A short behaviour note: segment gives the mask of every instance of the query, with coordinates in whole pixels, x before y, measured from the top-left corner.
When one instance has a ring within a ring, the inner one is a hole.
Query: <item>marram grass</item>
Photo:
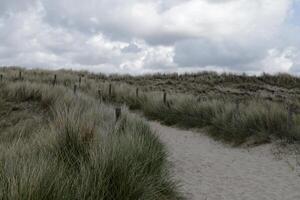
[[[167,160],[167,153],[164,146],[146,123],[142,120],[123,109],[121,118],[116,124],[113,107],[103,104],[91,97],[82,93],[74,94],[71,90],[61,86],[54,87],[39,83],[3,83],[0,88],[1,92],[0,99],[1,114],[0,125],[0,199],[7,200],[82,200],[86,199],[91,200],[165,200],[182,199],[172,178]]]

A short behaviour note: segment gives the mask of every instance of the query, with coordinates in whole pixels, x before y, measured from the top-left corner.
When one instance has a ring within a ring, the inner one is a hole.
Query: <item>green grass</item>
[[[300,114],[294,113],[291,117],[289,127],[287,103],[299,108],[299,78],[284,74],[273,76],[267,75],[252,77],[241,75],[208,73],[177,75],[165,75],[159,74],[134,77],[128,76],[108,76],[93,74],[87,72],[30,70],[22,70],[23,80],[18,79],[19,68],[4,68],[0,70],[4,77],[0,84],[0,200],[34,200],[47,199],[68,200],[72,199],[127,200],[139,199],[148,200],[168,200],[183,199],[172,176],[167,158],[167,150],[145,121],[127,111],[127,108],[142,111],[147,118],[159,121],[168,125],[174,125],[185,128],[201,128],[215,138],[237,146],[250,141],[254,145],[268,142],[275,138],[300,143]],[[122,116],[116,123],[114,105],[122,106]],[[167,102],[163,103],[163,91],[167,91]],[[54,74],[57,74],[57,85],[52,84]],[[109,96],[108,85],[112,83],[112,92]],[[75,83],[78,88],[76,94],[72,93]],[[78,76],[83,76],[79,86]],[[136,88],[140,89],[137,97]]]
[[[83,93],[73,94],[72,90],[62,86],[54,87],[39,83],[31,83],[18,82],[14,83],[5,83],[0,86],[0,107],[6,109],[1,111],[0,126],[0,199],[9,200],[73,199],[129,200],[140,199],[150,200],[163,199],[183,199],[177,191],[177,187],[169,171],[169,164],[167,160],[167,152],[164,146],[146,123],[140,118],[129,113],[123,107],[121,119],[116,123],[113,107],[102,103],[90,96]]]
[[[291,128],[287,127],[288,113],[285,103],[275,102],[254,98],[237,103],[236,99],[226,98],[198,98],[192,95],[180,94],[168,94],[166,103],[163,102],[163,92],[145,92],[137,98],[133,93],[134,89],[127,86],[121,85],[119,89],[114,90],[114,96],[109,100],[115,102],[124,103],[130,107],[140,109],[149,119],[158,120],[167,125],[175,125],[186,128],[206,128],[208,134],[218,139],[231,143],[235,145],[244,143],[249,139],[255,140],[259,143],[270,141],[272,138],[287,139],[290,141],[299,141],[300,136],[299,125],[300,127],[299,114],[294,114],[291,120]]]
[[[299,110],[300,90],[300,78],[286,74],[252,76],[229,74],[219,74],[211,72],[204,72],[192,74],[156,74],[140,76],[120,75],[110,75],[96,74],[85,72],[78,72],[62,70],[58,71],[34,70],[24,70],[20,68],[3,68],[0,72],[5,76],[4,82],[13,82],[21,69],[24,75],[24,79],[30,82],[51,84],[54,74],[57,74],[58,80],[58,85],[63,85],[67,81],[66,87],[72,89],[75,84],[79,86],[78,77],[82,75],[82,81],[79,90],[95,98],[100,102],[112,103],[120,105],[126,104],[130,109],[141,110],[150,119],[158,120],[167,125],[174,125],[186,128],[205,128],[209,134],[218,139],[235,144],[240,144],[245,142],[249,139],[255,139],[267,142],[274,138],[281,139],[287,139],[291,141],[299,141],[300,135],[300,126],[299,113],[294,113],[290,121],[291,127],[287,125],[288,117],[287,104],[297,105]],[[163,91],[167,92],[167,103],[163,103]],[[44,108],[53,100],[51,97],[44,101]],[[108,90],[110,83],[112,86],[112,93],[110,96]],[[139,88],[139,95],[136,97],[136,89]],[[31,97],[22,95],[25,99]],[[240,102],[238,107],[236,102]],[[15,95],[14,98],[20,98]]]

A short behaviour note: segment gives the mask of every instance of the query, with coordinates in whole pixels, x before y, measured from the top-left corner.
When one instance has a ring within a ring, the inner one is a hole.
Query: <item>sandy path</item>
[[[174,171],[176,178],[181,181],[182,189],[187,199],[202,200],[300,200],[300,175],[284,160],[276,160],[270,150],[272,145],[265,145],[251,149],[231,148],[213,140],[206,135],[163,126],[155,122],[150,122],[151,126],[156,129],[163,142],[166,143],[170,153],[170,159],[174,165]]]

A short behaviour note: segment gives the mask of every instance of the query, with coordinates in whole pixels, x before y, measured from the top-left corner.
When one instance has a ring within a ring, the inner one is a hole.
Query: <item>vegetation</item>
[[[6,81],[16,81],[22,79],[18,76],[20,69],[25,80],[52,84],[54,75],[57,74],[57,84],[72,88],[76,84],[81,91],[94,97],[101,101],[127,105],[131,109],[140,109],[148,118],[159,120],[168,125],[175,125],[188,128],[205,128],[207,133],[216,138],[238,145],[250,140],[255,144],[266,142],[273,138],[281,138],[296,141],[300,141],[300,118],[298,113],[300,96],[300,78],[286,74],[253,76],[228,74],[219,74],[211,72],[205,72],[193,74],[159,74],[139,76],[115,75],[106,76],[102,74],[94,74],[86,72],[61,71],[25,70],[18,68],[3,68],[1,72],[4,76]],[[167,95],[166,101],[163,100],[163,92]]]
[[[159,93],[148,92],[142,95],[135,100],[127,97],[130,93],[122,89],[113,97],[114,101],[120,102],[124,102],[132,108],[140,108],[146,116],[152,119],[159,120],[168,125],[175,125],[187,128],[207,128],[206,132],[214,137],[231,143],[237,145],[241,144],[250,140],[255,144],[267,142],[274,138],[286,139],[290,141],[300,141],[300,115],[291,111],[289,112],[284,103],[274,102],[268,100],[250,99],[239,102],[233,100],[216,98],[206,99],[198,99],[193,96],[179,94],[169,95],[165,104],[163,101],[163,95]]]
[[[21,77],[8,76],[13,71],[4,69],[5,77],[0,84],[0,199],[7,200],[13,200],[70,199],[112,200],[125,199],[131,200],[138,199],[152,200],[161,199],[182,199],[169,172],[166,149],[146,123],[139,118],[127,112],[125,107],[122,108],[122,117],[116,122],[113,106],[102,103],[87,93],[77,91],[75,95],[72,89],[64,86],[63,81],[54,86],[50,79],[50,73],[42,71],[46,76],[33,75],[39,71],[27,72]],[[65,75],[66,80],[72,80],[70,75]],[[88,83],[83,87],[88,88]]]
[[[160,121],[168,125],[174,125],[187,128],[202,128],[213,137],[238,146],[246,142],[254,145],[263,143],[275,138],[283,139],[293,142],[300,142],[300,120],[299,109],[300,79],[289,75],[280,74],[275,76],[266,75],[254,76],[207,73],[177,75],[173,74],[169,75],[159,74],[134,77],[128,76],[106,75],[62,70],[56,71],[34,70],[26,70],[19,68],[0,68],[0,199],[7,200],[74,199],[127,200],[142,199],[148,200],[165,199],[183,199],[172,177],[167,160],[167,152],[164,146],[146,123],[138,117],[128,112],[126,108],[141,110],[148,118]],[[112,104],[122,108],[122,116],[117,121]]]

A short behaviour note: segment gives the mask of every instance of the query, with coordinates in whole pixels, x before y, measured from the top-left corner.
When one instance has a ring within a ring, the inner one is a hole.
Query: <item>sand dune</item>
[[[156,129],[163,142],[166,143],[170,153],[170,159],[174,165],[174,171],[176,179],[181,180],[182,190],[188,199],[201,200],[300,200],[300,178],[299,171],[287,159],[277,160],[271,150],[273,145],[269,144],[249,149],[241,148],[233,148],[217,142],[203,134],[180,130],[173,128],[163,126],[155,122],[151,122],[151,126]]]

